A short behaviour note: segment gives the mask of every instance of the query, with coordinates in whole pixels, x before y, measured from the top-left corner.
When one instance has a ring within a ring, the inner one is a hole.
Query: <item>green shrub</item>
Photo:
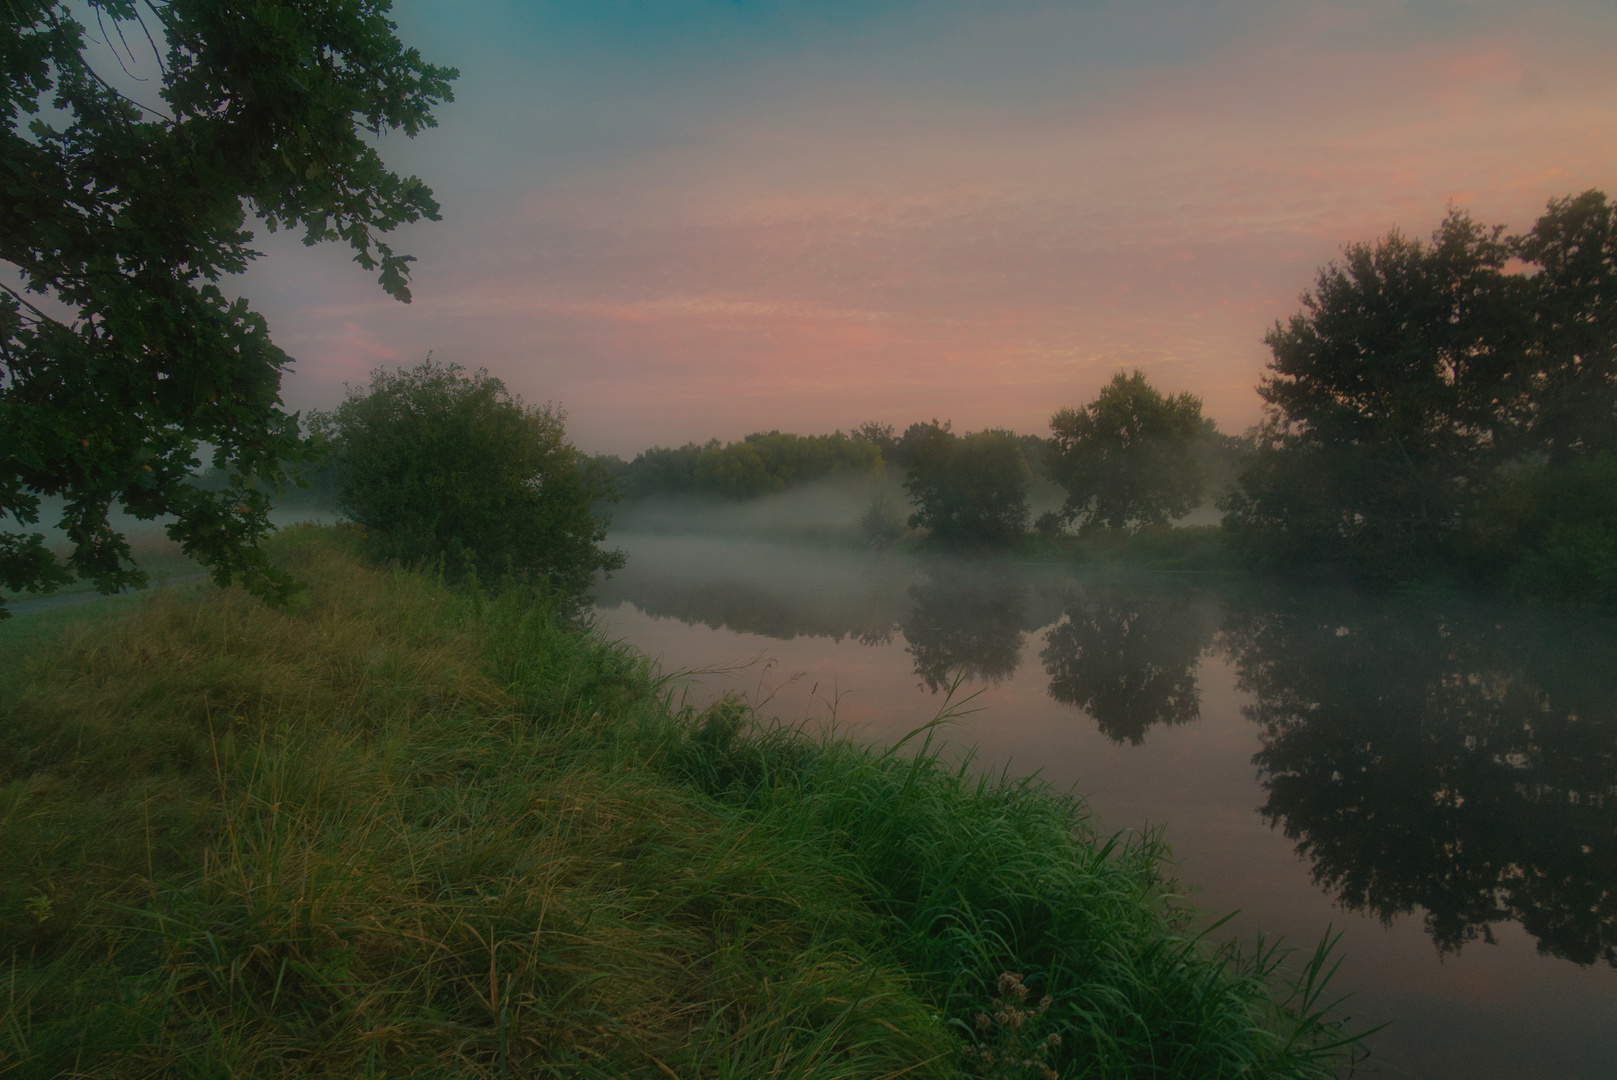
[[[1525,597],[1617,607],[1617,457],[1604,455],[1559,465],[1544,464],[1500,477],[1458,541],[1459,558],[1474,572]]]
[[[472,573],[489,582],[514,574],[569,598],[586,594],[596,572],[622,566],[623,555],[597,546],[606,536],[606,523],[594,515],[593,504],[613,498],[604,468],[566,442],[561,410],[527,405],[484,370],[469,373],[458,365],[436,363],[430,356],[415,368],[393,372],[376,369],[367,388],[355,388],[333,413],[316,415],[316,425],[333,444],[337,465],[337,502],[340,509],[365,529],[378,553],[407,565],[439,564],[454,575]]]

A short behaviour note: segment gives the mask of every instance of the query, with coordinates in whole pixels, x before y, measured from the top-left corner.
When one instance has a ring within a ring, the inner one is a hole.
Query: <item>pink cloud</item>
[[[1419,236],[1436,224],[1450,200],[1485,219],[1525,228],[1549,197],[1617,183],[1617,66],[1608,64],[1613,37],[1548,20],[1457,40],[1386,44],[1368,15],[1336,12],[1282,23],[1269,37],[1237,42],[1188,66],[1141,70],[1031,106],[968,107],[896,95],[851,108],[841,87],[694,122],[684,137],[542,186],[513,175],[486,189],[481,204],[447,207],[415,276],[416,303],[405,309],[382,298],[358,271],[276,250],[246,291],[275,305],[276,338],[302,361],[287,396],[315,401],[357,370],[426,353],[488,367],[528,399],[562,401],[581,445],[619,452],[770,427],[820,432],[876,416],[897,423],[948,415],[963,429],[992,425],[1040,432],[1054,406],[1086,400],[1115,369],[1140,366],[1166,388],[1196,391],[1227,430],[1256,421],[1265,331],[1344,243],[1375,238],[1394,225]]]

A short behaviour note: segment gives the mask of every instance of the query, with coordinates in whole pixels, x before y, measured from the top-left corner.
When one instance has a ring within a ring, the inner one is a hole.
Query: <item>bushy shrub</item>
[[[560,409],[526,404],[486,371],[435,362],[430,356],[416,367],[395,372],[377,369],[368,387],[354,389],[333,413],[316,415],[315,426],[334,446],[338,508],[365,529],[379,554],[409,565],[440,564],[452,575],[473,573],[490,582],[515,574],[565,597],[581,598],[598,572],[622,566],[623,554],[600,547],[607,528],[591,506],[614,497],[603,467],[567,443]]]

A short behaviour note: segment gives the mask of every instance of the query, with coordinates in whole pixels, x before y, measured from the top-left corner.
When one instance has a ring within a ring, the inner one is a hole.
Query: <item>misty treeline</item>
[[[1052,418],[1053,439],[999,428],[956,434],[950,421],[914,422],[900,434],[893,425],[870,420],[848,433],[806,437],[775,431],[749,435],[739,442],[690,443],[678,448],[652,447],[627,463],[612,455],[597,458],[626,499],[690,495],[740,502],[825,478],[891,475],[905,491],[907,506],[879,487],[859,524],[870,539],[892,541],[909,529],[920,529],[941,543],[1003,547],[1027,533],[1031,522],[1030,495],[1035,485],[1060,486],[1066,497],[1062,509],[1045,514],[1038,525],[1045,532],[1105,527],[1135,529],[1181,517],[1201,502],[1206,476],[1228,476],[1242,444],[1200,416],[1200,401],[1187,393],[1165,399],[1139,372],[1118,375],[1085,409],[1064,409]]]
[[[1064,501],[1031,524],[1049,538],[1160,533],[1212,496],[1221,511],[1225,554],[1252,567],[1325,569],[1383,582],[1447,576],[1548,597],[1617,604],[1617,223],[1605,194],[1593,190],[1553,201],[1530,230],[1514,236],[1453,209],[1427,242],[1392,232],[1374,243],[1350,245],[1301,298],[1302,310],[1264,337],[1273,357],[1259,388],[1265,419],[1240,438],[1219,433],[1192,394],[1162,394],[1139,372],[1117,374],[1090,403],[1056,411],[1049,439],[997,429],[958,434],[940,420],[912,424],[901,434],[881,422],[825,437],[756,433],[737,443],[650,449],[629,462],[604,459],[626,497],[685,493],[744,500],[840,473],[891,471],[902,479],[907,508],[878,493],[861,523],[869,536],[894,540],[907,525],[945,543],[1000,547],[1019,541],[1030,528],[1029,489],[1040,480],[1061,489]]]
[[[748,435],[742,441],[723,444],[716,438],[702,445],[692,442],[677,448],[653,447],[626,463],[616,456],[602,455],[597,459],[613,478],[619,494],[632,500],[658,494],[675,495],[700,494],[730,500],[745,500],[782,491],[799,484],[840,474],[873,472],[881,466],[881,451],[868,440],[842,433],[805,436],[773,431]]]

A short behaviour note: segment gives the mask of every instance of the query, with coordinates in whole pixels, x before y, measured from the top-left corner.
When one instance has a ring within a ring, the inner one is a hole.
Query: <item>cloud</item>
[[[644,34],[622,44],[602,25],[562,25],[561,44],[496,50],[469,74],[444,128],[402,157],[441,192],[446,222],[412,230],[400,246],[419,254],[413,306],[396,306],[342,261],[280,244],[245,285],[299,365],[287,396],[318,405],[358,368],[427,352],[489,368],[529,399],[563,401],[582,445],[621,452],[756,429],[824,430],[865,420],[952,416],[960,429],[999,424],[1039,431],[1055,406],[1086,400],[1115,369],[1139,365],[1168,389],[1197,391],[1227,429],[1255,421],[1264,332],[1344,243],[1371,239],[1396,225],[1421,235],[1455,202],[1483,219],[1525,228],[1550,197],[1611,183],[1617,172],[1617,16],[1593,7],[1538,5],[1530,19],[1503,6],[1098,4],[914,16],[913,35],[883,20],[730,26],[713,45],[690,33],[664,51]]]

